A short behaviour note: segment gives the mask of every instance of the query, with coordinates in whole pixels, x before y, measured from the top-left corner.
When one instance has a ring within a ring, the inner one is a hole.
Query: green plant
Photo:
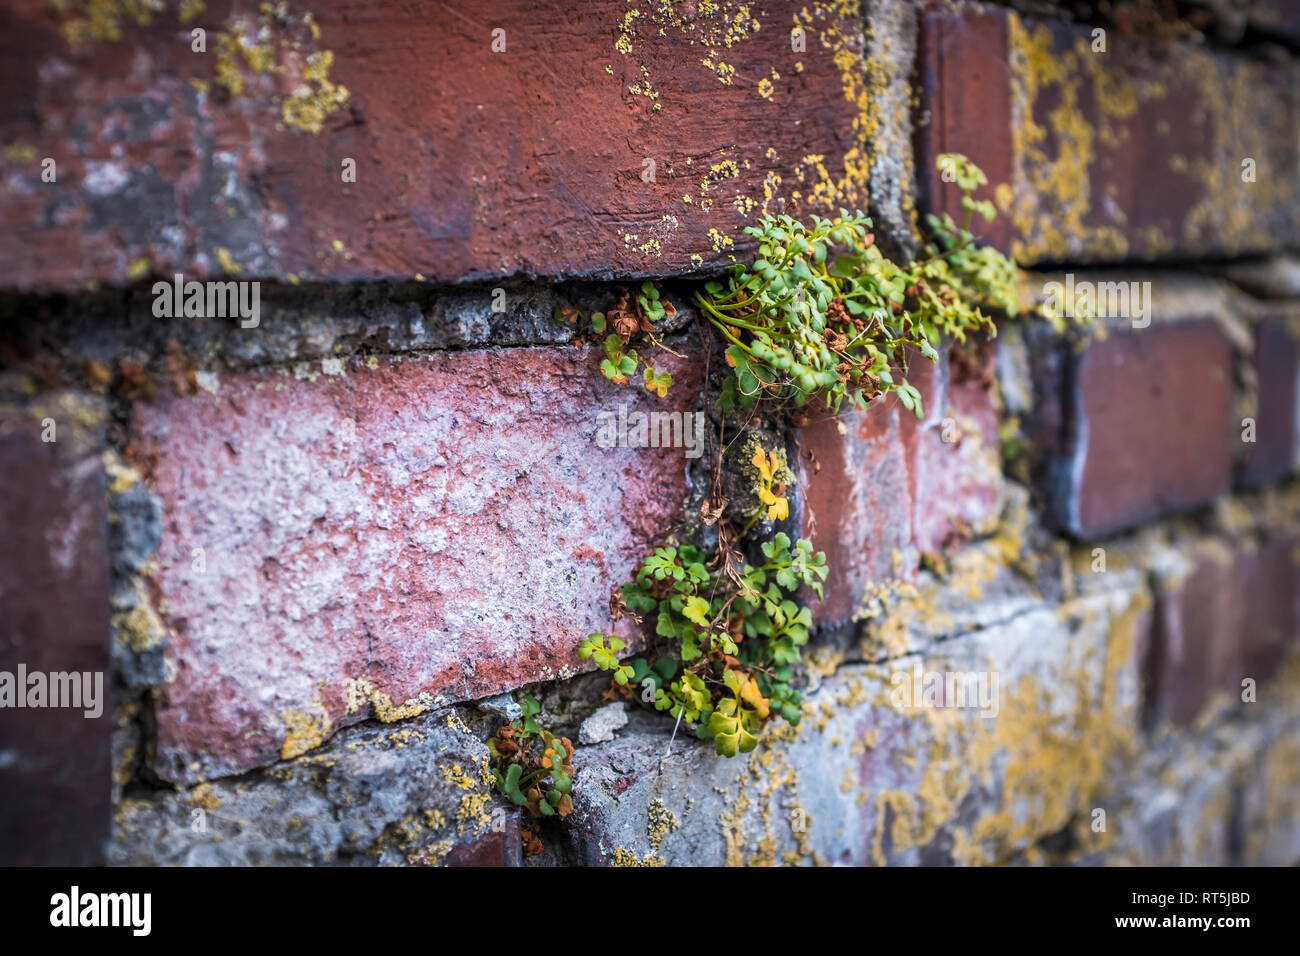
[[[973,332],[996,333],[986,308],[1016,315],[1021,272],[1012,261],[993,248],[978,245],[969,227],[975,212],[990,221],[995,215],[991,203],[974,201],[972,192],[986,182],[983,172],[959,154],[943,154],[938,162],[961,189],[965,220],[959,228],[948,216],[928,217],[930,237],[919,259],[905,267],[890,260],[875,246],[869,217],[844,211],[832,220],[813,215],[811,228],[787,215],[765,216],[744,231],[757,240],[757,258],[751,265],[733,265],[725,282],[712,281],[694,298],[702,313],[727,339],[726,360],[736,373],[727,379],[718,401],[725,411],[750,408],[762,400],[781,406],[801,406],[818,395],[836,412],[846,398],[861,408],[877,394],[892,393],[919,417],[923,412],[920,393],[906,381],[907,347],[934,361],[945,336],[962,343]]]
[[[927,217],[927,240],[916,260],[904,267],[890,260],[875,246],[869,218],[859,213],[811,219],[811,228],[788,216],[765,216],[745,231],[757,240],[757,260],[733,266],[724,281],[709,282],[693,298],[701,313],[727,341],[726,360],[735,373],[727,376],[718,399],[725,433],[728,414],[763,403],[779,411],[820,398],[836,413],[846,399],[861,408],[878,395],[892,393],[919,417],[923,415],[921,395],[906,379],[909,350],[936,361],[943,342],[964,343],[972,333],[996,334],[989,312],[1017,315],[1022,274],[1012,261],[994,249],[979,245],[970,229],[973,218],[994,219],[993,204],[972,198],[986,180],[980,169],[957,153],[939,156],[940,169],[962,192],[963,221],[959,227],[948,215]],[[761,545],[762,563],[748,563],[737,546],[764,515],[772,522],[789,519],[788,484],[795,480],[782,451],[754,448],[753,507],[731,508],[746,524],[737,535],[727,514],[719,454],[700,520],[718,526],[716,551],[672,542],[655,550],[611,600],[615,620],[628,613],[647,631],[644,652],[624,661],[625,642],[616,636],[594,633],[583,640],[578,653],[612,675],[616,691],[692,726],[725,757],[752,751],[771,720],[799,723],[802,707],[794,671],[813,624],[811,611],[797,602],[802,592],[821,597],[828,572],[825,555],[781,532]],[[618,384],[627,383],[643,361],[629,346],[634,335],[645,335],[657,346],[652,324],[670,310],[652,283],[644,283],[634,305],[626,290],[611,311],[591,315],[587,333],[604,337],[603,374]],[[663,396],[672,380],[646,366],[642,377],[647,388]],[[556,317],[583,325],[582,314],[563,309]],[[937,571],[947,562],[940,554],[923,557]],[[1041,311],[1059,325],[1063,316]]]
[[[620,685],[626,685],[629,679],[634,676],[631,667],[620,666],[618,653],[627,647],[622,639],[612,635],[607,638],[600,634],[592,634],[581,643],[578,652],[580,659],[592,659],[599,669],[613,671],[613,680]]]
[[[492,770],[495,788],[532,817],[565,816],[574,811],[571,796],[573,771],[570,761],[574,749],[568,738],[558,738],[540,726],[536,719],[541,707],[534,697],[525,695],[521,701],[521,717],[500,728],[487,743],[494,762]]]
[[[1015,262],[991,246],[980,245],[970,229],[974,215],[978,213],[986,222],[992,222],[996,215],[992,202],[973,200],[973,191],[988,183],[985,174],[964,156],[953,153],[940,155],[936,161],[940,169],[948,172],[962,193],[963,223],[959,228],[947,213],[939,217],[929,214],[925,217],[931,234],[922,256],[911,268],[915,272],[920,314],[933,323],[926,328],[953,336],[958,341],[964,341],[966,331],[977,329],[995,333],[993,323],[980,309],[997,310],[1013,318],[1019,313],[1019,288],[1024,276]]]
[[[668,371],[655,368],[628,345],[634,337],[644,337],[659,348],[664,348],[654,333],[654,323],[677,312],[674,305],[661,297],[660,289],[648,280],[641,284],[634,303],[628,290],[624,289],[615,303],[607,312],[592,312],[590,316],[570,307],[557,308],[553,314],[556,320],[575,326],[578,331],[574,344],[582,345],[589,341],[600,342],[605,354],[600,365],[602,375],[616,385],[624,385],[642,369],[645,389],[663,398],[672,384],[672,376]]]
[[[640,619],[653,616],[654,628],[645,653],[624,664],[614,656],[624,643],[615,637],[592,633],[578,652],[611,672],[619,686],[637,689],[640,703],[695,725],[699,737],[714,740],[716,753],[730,756],[753,749],[764,726],[777,716],[796,726],[800,719],[800,693],[793,687],[794,669],[813,623],[810,610],[795,603],[800,588],[807,588],[820,597],[827,571],[824,553],[814,554],[810,542],[780,533],[761,546],[765,562],[735,566],[724,552],[719,568],[711,571],[706,553],[691,545],[658,547],[642,564],[634,579],[619,589],[617,606]]]

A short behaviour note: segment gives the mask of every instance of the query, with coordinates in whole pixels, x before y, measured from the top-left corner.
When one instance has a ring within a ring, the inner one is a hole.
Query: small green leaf
[[[689,620],[701,627],[706,627],[710,624],[709,611],[709,601],[699,597],[691,597],[685,603],[682,613]]]
[[[646,389],[664,398],[672,383],[672,377],[670,372],[654,370],[647,364],[643,372],[643,378]]]

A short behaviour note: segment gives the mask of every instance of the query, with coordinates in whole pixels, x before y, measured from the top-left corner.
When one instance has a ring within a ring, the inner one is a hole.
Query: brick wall
[[[146,17],[118,5],[16,0],[0,28],[0,457],[7,546],[0,561],[0,668],[106,674],[103,713],[0,709],[0,861],[24,863],[339,864],[1041,863],[1294,864],[1300,861],[1300,485],[1300,196],[1300,8],[1280,0],[1159,17],[1148,6],[1011,8],[935,2],[475,4],[170,4]],[[621,699],[575,653],[583,636],[609,627],[609,596],[656,543],[697,535],[710,462],[675,448],[603,448],[599,413],[702,410],[713,402],[722,349],[691,306],[700,282],[753,253],[742,228],[764,212],[869,211],[882,249],[910,255],[926,212],[961,212],[933,160],[952,150],[982,165],[999,215],[989,239],[1026,267],[1025,301],[1061,286],[1132,290],[1130,315],[1061,334],[1040,320],[998,320],[998,334],[913,363],[926,414],[918,420],[893,397],[772,433],[794,464],[788,531],[810,537],[832,567],[804,667],[803,720],[733,760]],[[537,829],[546,852],[525,857],[518,812],[492,790],[485,742],[526,690],[543,702],[543,722],[576,741],[575,814]],[[674,385],[667,398],[609,383],[556,308],[605,309],[640,278],[658,279],[677,315],[663,328]],[[211,315],[158,316],[154,283],[177,275],[260,283],[257,324]],[[899,676],[952,671],[996,677],[996,698],[982,709],[899,705]]]

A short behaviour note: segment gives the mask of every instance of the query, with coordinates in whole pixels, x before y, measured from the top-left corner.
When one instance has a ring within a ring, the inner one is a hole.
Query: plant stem
[[[764,284],[759,286],[757,291],[747,299],[741,301],[726,303],[718,303],[716,307],[730,310],[744,307],[758,299],[768,286]]]
[[[737,338],[720,322],[712,317],[710,317],[710,321],[729,339],[735,344],[752,356],[752,350]]]

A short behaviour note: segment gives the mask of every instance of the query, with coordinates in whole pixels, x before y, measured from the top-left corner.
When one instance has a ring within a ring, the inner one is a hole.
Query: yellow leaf
[[[742,685],[740,692],[740,699],[762,719],[766,719],[769,715],[769,701],[763,697],[753,677],[749,677],[747,681]]]

